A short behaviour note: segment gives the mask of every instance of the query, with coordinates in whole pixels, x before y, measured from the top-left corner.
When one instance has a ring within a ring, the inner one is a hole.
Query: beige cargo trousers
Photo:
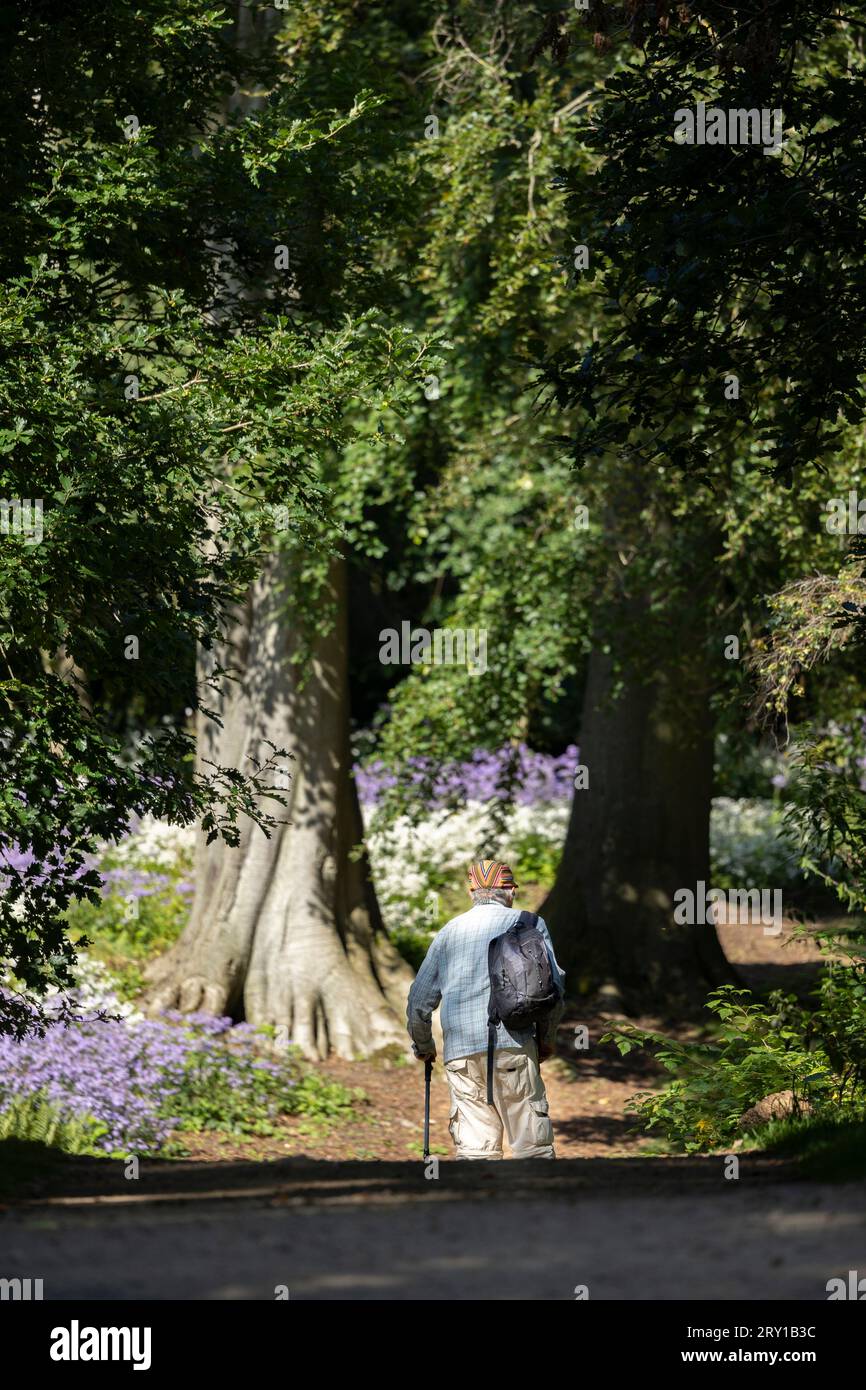
[[[548,1111],[548,1103],[535,1050],[533,1046],[498,1049],[495,1053],[493,1087],[494,1105],[487,1105],[487,1051],[448,1061],[445,1066],[451,1101],[449,1129],[456,1148],[456,1158],[470,1160],[497,1160],[503,1158],[503,1134],[514,1158],[554,1158],[553,1133]]]

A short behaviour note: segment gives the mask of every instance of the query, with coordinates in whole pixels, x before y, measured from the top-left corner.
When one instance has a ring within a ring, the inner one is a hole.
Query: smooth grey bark
[[[733,978],[712,925],[676,925],[673,918],[675,890],[709,882],[709,826],[713,771],[713,729],[706,672],[673,650],[659,653],[659,667],[644,680],[632,675],[618,699],[613,699],[613,654],[597,650],[591,654],[580,736],[580,760],[589,770],[589,788],[575,792],[560,870],[544,908],[570,988],[581,992],[611,981],[628,1011],[692,1012],[704,1000],[707,990]]]
[[[151,1009],[200,1010],[287,1028],[289,1038],[310,1058],[363,1055],[394,1042],[406,1047],[405,1005],[412,972],[383,931],[364,856],[350,859],[350,851],[362,841],[362,826],[355,785],[350,776],[346,634],[346,566],[335,560],[328,584],[337,620],[316,634],[305,674],[293,659],[299,640],[286,612],[290,562],[274,554],[251,591],[229,637],[232,657],[222,662],[242,669],[240,682],[225,681],[219,709],[223,727],[200,713],[198,731],[198,766],[206,771],[204,759],[243,770],[247,757],[267,757],[266,738],[293,753],[286,810],[271,800],[268,807],[286,821],[267,838],[254,824],[245,826],[238,849],[199,838],[195,896],[190,923],[175,947],[150,969]]]
[[[174,948],[149,968],[150,1010],[206,1011],[282,1028],[309,1058],[323,1058],[330,1050],[349,1058],[395,1043],[408,1048],[404,1011],[412,973],[383,930],[365,856],[350,859],[350,851],[362,842],[362,824],[355,785],[350,776],[345,562],[335,560],[328,583],[337,621],[318,632],[301,682],[301,667],[291,659],[300,647],[287,607],[289,559],[277,552],[268,561],[219,652],[200,654],[200,678],[205,678],[216,660],[243,672],[239,682],[225,682],[217,707],[223,727],[199,713],[197,753],[199,771],[208,771],[206,761],[243,770],[248,757],[266,758],[265,739],[292,752],[286,810],[271,800],[267,807],[286,821],[268,837],[250,822],[243,828],[239,848],[199,839],[196,856],[196,887],[190,923]],[[236,5],[236,43],[249,52],[268,44],[279,25],[279,12],[257,13]],[[227,294],[239,292],[231,270],[231,248],[214,242]],[[237,91],[228,102],[229,109],[251,110],[262,103],[261,94]]]

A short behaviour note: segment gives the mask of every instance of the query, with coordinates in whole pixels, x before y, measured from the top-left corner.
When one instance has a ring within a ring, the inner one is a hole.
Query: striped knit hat
[[[488,860],[482,860],[472,863],[469,870],[469,883],[470,891],[488,891],[499,888],[517,888],[511,868],[506,864],[500,862]]]

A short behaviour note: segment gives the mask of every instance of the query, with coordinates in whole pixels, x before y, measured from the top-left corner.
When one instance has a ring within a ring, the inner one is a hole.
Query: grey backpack
[[[521,912],[516,923],[489,943],[488,956],[490,991],[488,1010],[487,1103],[493,1105],[493,1074],[496,1028],[501,1022],[510,1032],[536,1027],[547,1017],[558,1002],[559,995],[545,941],[537,929],[538,914]]]

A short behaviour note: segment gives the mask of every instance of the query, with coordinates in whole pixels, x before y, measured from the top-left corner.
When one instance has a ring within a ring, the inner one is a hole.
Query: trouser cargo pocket
[[[495,1067],[498,1093],[502,1104],[507,1105],[518,1103],[529,1098],[532,1090],[533,1083],[527,1056],[522,1054],[503,1050],[497,1053]]]
[[[459,1144],[459,1112],[456,1106],[452,1103],[449,1120],[449,1132],[456,1148]]]
[[[450,1094],[450,1108],[449,1129],[458,1158],[475,1159],[489,1158],[498,1159],[502,1157],[502,1125],[498,1110],[486,1104],[486,1060],[484,1054],[468,1056],[447,1062],[445,1067]]]
[[[552,1124],[549,1116],[548,1101],[544,1100],[534,1100],[530,1102],[533,1115],[533,1123],[535,1143],[540,1146],[545,1146],[553,1144],[553,1133]]]

